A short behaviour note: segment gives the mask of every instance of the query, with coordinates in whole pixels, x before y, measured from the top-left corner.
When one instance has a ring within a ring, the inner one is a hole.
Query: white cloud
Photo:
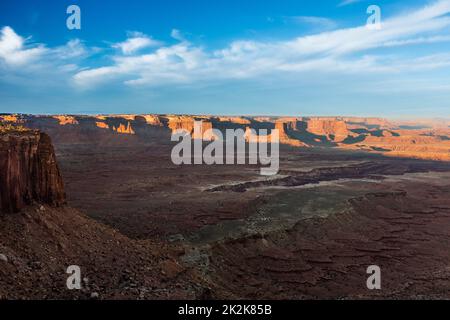
[[[93,84],[102,82],[113,79],[126,79],[126,84],[156,84],[160,81],[164,83],[170,83],[179,82],[188,79],[188,74],[193,71],[198,72],[202,65],[202,61],[208,60],[204,52],[200,49],[192,46],[187,42],[183,42],[178,44],[166,47],[159,48],[155,52],[148,54],[136,56],[118,56],[114,57],[115,64],[111,66],[81,71],[74,76],[75,82],[83,87],[88,87]],[[141,76],[136,79],[132,79],[137,74]]]
[[[403,46],[408,45],[427,44],[443,42],[450,42],[450,36],[432,36],[428,37],[419,37],[411,39],[400,40],[396,40],[385,42],[384,45],[386,47]]]
[[[181,30],[176,29],[172,29],[171,33],[171,37],[175,39],[175,40],[184,41],[185,39],[181,32],[179,31]]]
[[[26,64],[37,59],[43,55],[47,50],[41,45],[33,47],[27,47],[26,44],[26,39],[25,39],[17,34],[15,32],[11,27],[7,26],[1,29],[0,42],[0,58],[9,65],[17,66]]]
[[[349,5],[361,2],[363,0],[345,0],[341,1],[338,5],[338,7],[348,6]]]
[[[135,53],[144,48],[157,46],[161,45],[161,43],[141,33],[137,32],[133,32],[129,34],[130,36],[126,41],[119,43],[113,45],[113,47],[121,50],[123,54],[129,55]]]
[[[337,27],[337,23],[333,20],[328,18],[323,17],[309,16],[298,16],[294,17],[290,17],[290,21],[291,20],[297,23],[306,24],[310,25],[313,27],[318,28],[324,30],[328,29],[333,29]]]
[[[76,58],[83,57],[88,55],[90,51],[83,43],[80,39],[74,39],[69,41],[63,46],[62,46],[55,48],[52,52],[56,57],[58,59],[71,59]]]
[[[47,66],[50,64],[66,64],[68,59],[71,61],[89,56],[89,55],[98,51],[98,48],[89,48],[79,39],[73,39],[68,41],[65,45],[49,48],[43,44],[36,43],[32,43],[31,38],[24,38],[16,33],[10,26],[4,26],[0,32],[0,60],[3,60],[10,68],[28,66],[32,64],[35,69],[41,65]]]
[[[444,30],[450,26],[450,18],[446,16],[450,11],[450,0],[437,1],[434,5],[425,7],[419,10],[383,21],[381,30],[370,30],[364,26],[347,29],[342,29],[310,36],[302,37],[290,42],[289,46],[298,53],[307,54],[319,54],[342,55],[385,46],[385,43],[407,39],[412,39],[428,32],[435,32]]]
[[[129,33],[126,41],[112,45],[117,51],[111,56],[103,56],[111,59],[110,63],[97,67],[83,67],[83,59],[97,51],[86,46],[81,40],[75,39],[60,47],[49,48],[40,44],[34,44],[18,35],[9,27],[3,27],[0,40],[0,60],[11,66],[30,64],[24,70],[40,68],[40,72],[55,78],[55,82],[67,82],[66,78],[81,88],[94,88],[99,85],[112,83],[130,86],[154,86],[178,84],[201,84],[240,79],[261,79],[273,76],[285,75],[303,77],[310,72],[321,73],[326,76],[333,74],[350,74],[418,72],[441,68],[450,68],[450,60],[446,54],[429,54],[421,57],[419,53],[410,52],[407,56],[396,49],[400,47],[450,41],[448,34],[450,26],[450,0],[441,0],[430,5],[383,20],[381,30],[370,30],[364,26],[336,30],[279,41],[265,41],[245,40],[233,41],[223,48],[212,50],[194,44],[187,40],[179,30],[173,29],[170,35],[179,42],[170,45],[164,44],[142,33],[137,32]],[[301,22],[325,26],[331,22],[324,18],[303,16],[298,18]],[[383,47],[382,53],[370,51]],[[155,47],[149,52],[140,51],[150,47]]]
[[[69,41],[63,45],[51,48],[43,44],[33,42],[31,37],[25,38],[19,35],[10,26],[4,26],[0,32],[0,82],[8,83],[24,87],[30,90],[34,88],[42,88],[46,86],[58,87],[69,86],[73,81],[72,79],[73,75],[81,71],[80,63],[92,54],[98,52],[99,48],[88,48],[80,39],[74,39]]]
[[[181,42],[175,45],[159,47],[154,53],[135,56],[114,56],[112,65],[95,69],[84,70],[76,74],[74,78],[77,84],[88,87],[92,84],[104,81],[119,80],[129,85],[160,85],[175,83],[188,83],[257,77],[282,72],[290,73],[311,71],[363,73],[368,72],[397,72],[408,68],[402,61],[367,55],[365,52],[371,49],[446,41],[448,36],[436,34],[446,31],[450,25],[450,19],[447,15],[450,11],[450,0],[440,0],[431,5],[385,20],[381,30],[371,30],[363,26],[320,33],[284,41],[235,41],[225,48],[211,52],[202,47],[196,46],[184,39],[177,29],[172,30],[172,36]],[[325,23],[319,17],[301,17],[306,22]],[[434,65],[433,61],[428,61],[429,66]]]

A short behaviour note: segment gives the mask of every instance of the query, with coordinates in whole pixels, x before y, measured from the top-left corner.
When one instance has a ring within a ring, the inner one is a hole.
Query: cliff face
[[[120,124],[119,127],[113,127],[113,130],[117,132],[118,133],[125,134],[129,134],[134,135],[135,133],[129,121],[126,127],[124,124]]]
[[[206,131],[213,129],[212,123],[210,122],[208,118],[200,117],[178,116],[168,116],[167,118],[168,122],[168,126],[174,134],[178,130],[183,130],[192,134],[192,139],[202,139],[206,141],[210,141],[215,139],[214,134],[205,135]],[[197,132],[194,130],[195,126],[195,121],[202,121],[202,123],[200,132]]]
[[[327,119],[313,118],[307,121],[307,130],[311,133],[321,136],[326,136],[336,141],[342,141],[346,139],[350,134],[348,130],[345,122],[341,120],[331,119]]]
[[[19,124],[31,129],[37,129],[48,133],[56,144],[61,143],[67,144],[80,143],[96,144],[147,143],[161,144],[170,143],[170,134],[179,129],[192,133],[192,139],[216,140],[214,134],[205,137],[201,134],[212,128],[219,130],[224,134],[227,129],[240,129],[247,130],[246,137],[251,140],[250,129],[263,130],[279,129],[280,144],[298,147],[329,147],[349,150],[355,150],[397,157],[408,157],[450,161],[450,122],[446,120],[419,120],[415,122],[391,122],[385,119],[377,118],[345,117],[258,117],[182,115],[127,115],[71,116],[67,115],[47,116],[0,114],[0,122],[15,125]],[[202,133],[194,132],[194,121],[202,121]]]
[[[307,145],[299,140],[294,139],[290,138],[286,131],[287,128],[291,129],[295,127],[296,121],[292,122],[276,121],[275,124],[275,129],[279,129],[279,140],[281,144],[285,144],[287,145],[300,147],[303,146],[307,146]]]
[[[62,178],[57,163],[50,137],[46,134],[38,131],[33,131],[17,132],[0,132],[0,204],[1,212],[6,213],[18,212],[22,208],[35,202],[56,206],[64,204],[65,200],[65,193]]]

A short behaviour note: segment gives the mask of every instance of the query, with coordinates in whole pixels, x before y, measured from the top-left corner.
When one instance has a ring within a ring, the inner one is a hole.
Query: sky
[[[450,0],[411,0],[407,1],[365,0],[331,0],[313,1],[291,0],[69,0],[0,0],[0,113],[69,114],[150,114],[283,115],[290,116],[331,115],[398,117],[448,117],[450,109]],[[65,21],[69,18],[67,7],[77,5],[81,11],[81,30],[69,30]],[[381,28],[367,27],[367,21],[373,12],[366,12],[372,4],[381,9]]]

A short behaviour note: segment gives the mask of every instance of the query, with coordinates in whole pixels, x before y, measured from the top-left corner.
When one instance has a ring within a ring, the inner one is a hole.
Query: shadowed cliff
[[[58,206],[64,204],[66,199],[62,178],[57,163],[50,137],[46,134],[38,131],[26,130],[1,130],[0,135],[0,197],[1,211],[7,213],[17,212],[26,206],[34,203],[47,204],[53,206]]]

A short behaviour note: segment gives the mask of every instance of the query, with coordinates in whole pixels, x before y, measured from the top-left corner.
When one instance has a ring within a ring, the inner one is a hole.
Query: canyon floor
[[[261,178],[257,166],[174,166],[170,160],[170,146],[116,144],[102,147],[97,146],[57,144],[56,149],[66,187],[69,206],[78,209],[97,221],[110,226],[131,239],[160,241],[176,249],[178,260],[186,270],[193,269],[200,274],[210,298],[304,299],[329,298],[449,298],[450,280],[450,163],[408,159],[398,159],[360,153],[319,150],[314,151],[287,147],[282,148],[280,172],[277,177]],[[381,266],[383,286],[381,291],[369,291],[366,286],[366,268],[370,265]]]
[[[381,119],[279,118],[201,118],[209,128],[245,127],[249,125],[281,130],[280,169],[277,175],[268,177],[260,176],[260,165],[174,165],[171,160],[170,132],[177,129],[193,130],[194,117],[164,116],[38,116],[4,115],[3,121],[47,132],[52,139],[68,203],[59,208],[34,204],[15,214],[0,215],[0,252],[8,261],[0,261],[0,298],[75,299],[242,299],[450,299],[450,138],[449,123],[427,128],[428,123],[395,125]],[[80,265],[86,278],[83,291],[67,291],[65,269],[69,264]],[[381,267],[381,290],[369,290],[366,285],[367,269],[371,264]],[[9,168],[11,152],[5,149],[2,154],[4,167]],[[14,180],[5,175],[4,179],[15,193]],[[9,170],[25,177],[24,169]],[[38,185],[49,186],[40,180]]]

